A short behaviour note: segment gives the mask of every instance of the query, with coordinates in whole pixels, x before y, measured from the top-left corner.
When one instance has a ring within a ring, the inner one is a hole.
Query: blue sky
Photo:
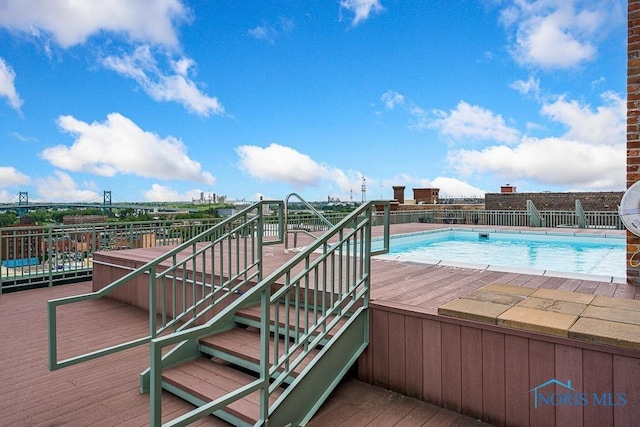
[[[626,162],[626,2],[619,0],[458,0],[436,1],[379,0],[288,1],[182,0],[87,0],[75,3],[61,0],[0,0],[0,202],[17,201],[20,191],[28,191],[30,200],[51,201],[101,200],[104,189],[112,192],[112,201],[169,201],[198,199],[200,193],[224,195],[231,199],[282,198],[295,191],[308,200],[361,200],[363,178],[368,199],[393,198],[392,185],[404,185],[406,198],[412,198],[411,188],[436,186],[444,197],[481,196],[508,183],[523,191],[624,191]]]

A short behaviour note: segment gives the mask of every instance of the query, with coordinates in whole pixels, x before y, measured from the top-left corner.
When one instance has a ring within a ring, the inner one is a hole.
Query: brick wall
[[[628,46],[627,79],[627,173],[626,177],[627,183],[627,188],[640,179],[640,129],[638,119],[640,115],[640,0],[628,0]],[[629,259],[634,253],[640,250],[640,238],[627,231],[627,278],[628,282],[636,285],[640,284],[640,270],[629,266]]]
[[[617,210],[624,192],[562,192],[558,193],[547,192],[543,193],[489,193],[485,194],[485,210],[526,210],[526,201],[531,200],[539,211],[560,210],[571,211],[575,210],[575,200],[580,200],[582,206],[585,211],[617,211]]]

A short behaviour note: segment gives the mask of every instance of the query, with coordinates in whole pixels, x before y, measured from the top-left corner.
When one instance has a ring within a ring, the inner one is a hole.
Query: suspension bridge
[[[104,190],[101,194],[97,193],[94,197],[81,201],[76,202],[44,201],[39,196],[29,199],[29,193],[21,191],[13,198],[5,202],[0,202],[0,212],[10,211],[17,211],[19,216],[31,209],[46,208],[96,208],[106,210],[116,207],[120,209],[132,208],[141,211],[172,211],[176,208],[169,208],[156,205],[150,205],[128,202],[117,202],[117,206],[112,203],[112,192],[109,190]]]

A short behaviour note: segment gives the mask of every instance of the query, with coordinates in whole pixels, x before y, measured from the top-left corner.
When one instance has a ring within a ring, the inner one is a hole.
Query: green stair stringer
[[[321,351],[311,364],[307,366],[303,372],[287,389],[273,405],[268,420],[268,425],[274,426],[297,425],[305,425],[320,407],[364,351],[368,345],[369,336],[368,327],[369,309],[361,308],[342,328]]]

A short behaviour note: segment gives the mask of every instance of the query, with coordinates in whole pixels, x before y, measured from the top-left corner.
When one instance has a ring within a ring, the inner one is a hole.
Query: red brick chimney
[[[399,204],[403,204],[405,203],[404,194],[405,186],[393,186],[394,198],[394,200],[398,200]]]

